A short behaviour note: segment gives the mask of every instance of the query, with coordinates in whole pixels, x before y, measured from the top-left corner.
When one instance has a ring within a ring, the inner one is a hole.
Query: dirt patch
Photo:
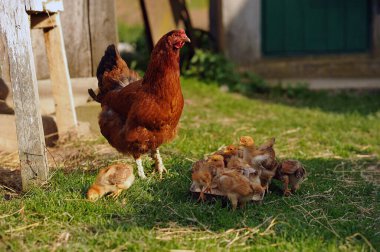
[[[20,192],[22,189],[21,174],[20,169],[8,169],[0,167],[0,187],[12,192]]]

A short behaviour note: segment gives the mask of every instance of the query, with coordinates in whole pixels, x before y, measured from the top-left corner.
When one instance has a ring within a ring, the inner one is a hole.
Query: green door
[[[367,0],[262,0],[262,25],[263,51],[265,55],[317,54],[320,53],[331,53],[354,52],[367,51],[369,47],[369,13]]]

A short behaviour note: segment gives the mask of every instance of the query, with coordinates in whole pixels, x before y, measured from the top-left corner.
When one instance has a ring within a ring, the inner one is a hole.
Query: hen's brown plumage
[[[183,30],[174,30],[163,36],[152,51],[150,61],[144,78],[136,81],[138,75],[129,69],[113,45],[108,47],[98,67],[97,73],[99,92],[95,99],[101,103],[102,110],[99,116],[99,124],[101,132],[111,145],[120,152],[132,155],[136,160],[140,177],[145,177],[140,156],[148,152],[152,154],[156,162],[156,166],[161,174],[165,169],[158,151],[160,145],[171,140],[175,137],[178,124],[184,104],[180,83],[179,52],[184,43],[190,41]],[[88,91],[92,97],[94,92]]]

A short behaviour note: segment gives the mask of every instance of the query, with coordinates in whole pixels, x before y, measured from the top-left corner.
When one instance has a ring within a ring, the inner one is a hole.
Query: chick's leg
[[[157,148],[154,152],[152,156],[153,160],[154,158],[155,163],[155,167],[158,171],[160,176],[160,179],[162,179],[162,174],[163,172],[167,172],[167,170],[164,166],[162,159],[160,155],[159,149]]]
[[[142,164],[142,160],[141,157],[137,157],[139,158],[135,158],[136,164],[137,164],[138,174],[141,179],[146,179],[145,172],[144,174],[144,169]]]
[[[232,194],[228,195],[227,195],[232,205],[232,210],[235,211],[237,207],[238,203],[238,197],[237,199],[236,195]]]
[[[290,196],[291,194],[291,192],[288,187],[289,183],[289,178],[286,174],[285,176],[283,176],[282,180],[284,184],[284,196]]]
[[[114,199],[118,198],[123,190],[124,189],[117,188],[119,189],[117,189],[111,193],[112,198]]]
[[[202,189],[199,196],[198,201],[200,201],[204,202],[205,200],[204,190]]]

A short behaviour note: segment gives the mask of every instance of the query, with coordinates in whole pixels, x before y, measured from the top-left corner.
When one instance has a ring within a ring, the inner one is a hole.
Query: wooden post
[[[371,1],[372,7],[371,5],[372,15],[372,56],[376,58],[380,58],[380,0],[373,0]]]
[[[89,23],[91,48],[92,60],[92,70],[93,76],[96,76],[97,67],[103,55],[105,50],[109,44],[117,44],[118,40],[117,35],[116,15],[115,4],[115,0],[106,0],[108,1],[101,0],[89,1],[88,9],[89,7]]]
[[[48,180],[48,169],[41,116],[39,109],[39,98],[31,42],[29,17],[25,10],[25,6],[23,1],[3,0],[0,3],[0,33],[5,34],[8,51],[8,57],[10,64],[10,77],[13,93],[14,107],[16,119],[16,126],[20,160],[21,166],[22,183],[24,191],[34,180],[39,182]]]
[[[52,27],[43,28],[50,73],[53,95],[55,101],[56,111],[56,119],[58,127],[58,132],[61,137],[68,133],[76,131],[77,121],[73,97],[72,91],[72,87],[68,69],[63,38],[62,29],[60,21],[59,14],[56,13],[46,17],[52,21],[46,23],[52,24]]]
[[[222,4],[222,0],[210,0],[209,17],[209,26],[210,32],[213,38],[215,38],[217,46],[217,50],[219,51],[223,51],[224,49],[224,40],[223,29]]]

